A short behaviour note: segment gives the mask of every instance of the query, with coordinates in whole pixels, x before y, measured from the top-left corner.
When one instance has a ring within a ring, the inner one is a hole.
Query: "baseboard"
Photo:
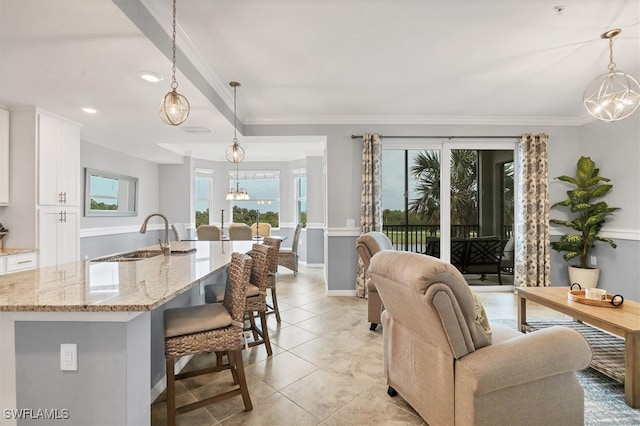
[[[354,290],[328,290],[327,292],[327,296],[334,296],[345,297],[343,296],[349,297],[356,296],[356,291]]]
[[[150,406],[158,397],[166,388],[166,374],[151,388],[150,395]],[[191,360],[194,355],[186,355],[188,356],[181,357],[175,365],[176,373],[180,372],[187,364]]]
[[[306,263],[304,264],[306,267],[313,268],[323,268],[325,266],[324,263]]]
[[[514,292],[514,286],[512,285],[472,285],[468,286],[476,293],[485,292]]]

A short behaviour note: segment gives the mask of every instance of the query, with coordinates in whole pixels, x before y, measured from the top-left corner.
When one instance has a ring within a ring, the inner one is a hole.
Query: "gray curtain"
[[[523,134],[518,144],[519,160],[519,183],[518,192],[520,201],[516,209],[517,234],[514,259],[515,277],[514,285],[519,287],[536,286],[550,286],[550,253],[549,220],[548,171],[548,154],[547,150],[548,136],[544,134]]]
[[[360,216],[360,234],[372,231],[382,231],[381,190],[381,140],[379,134],[365,134],[363,138],[362,165],[361,215]],[[358,297],[366,297],[367,293],[366,284],[366,272],[363,263],[358,256],[358,261],[356,281],[356,293]]]

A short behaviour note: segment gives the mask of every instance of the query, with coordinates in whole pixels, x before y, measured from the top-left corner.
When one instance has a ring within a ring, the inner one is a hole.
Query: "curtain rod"
[[[387,138],[410,139],[450,139],[448,140],[455,139],[519,139],[523,136],[520,135],[514,136],[498,135],[500,136],[435,136],[384,136],[380,135],[380,138]],[[362,139],[364,135],[351,135],[351,139]]]

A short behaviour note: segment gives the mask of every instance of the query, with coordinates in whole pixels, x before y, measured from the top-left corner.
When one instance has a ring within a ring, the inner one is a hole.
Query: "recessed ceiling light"
[[[88,114],[97,114],[98,111],[96,109],[88,107],[84,107],[83,106],[82,111]]]
[[[155,83],[157,83],[163,80],[163,76],[159,74],[151,72],[144,71],[139,73],[140,77],[144,80],[148,82]]]

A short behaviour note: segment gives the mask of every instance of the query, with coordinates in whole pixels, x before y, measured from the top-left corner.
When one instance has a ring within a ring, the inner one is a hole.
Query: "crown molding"
[[[468,116],[422,116],[418,115],[398,116],[372,115],[324,115],[322,116],[292,116],[270,117],[249,117],[244,120],[244,125],[281,125],[334,124],[379,124],[418,125],[541,125],[566,126],[579,126],[593,121],[586,117],[530,117],[524,116],[520,117]]]

